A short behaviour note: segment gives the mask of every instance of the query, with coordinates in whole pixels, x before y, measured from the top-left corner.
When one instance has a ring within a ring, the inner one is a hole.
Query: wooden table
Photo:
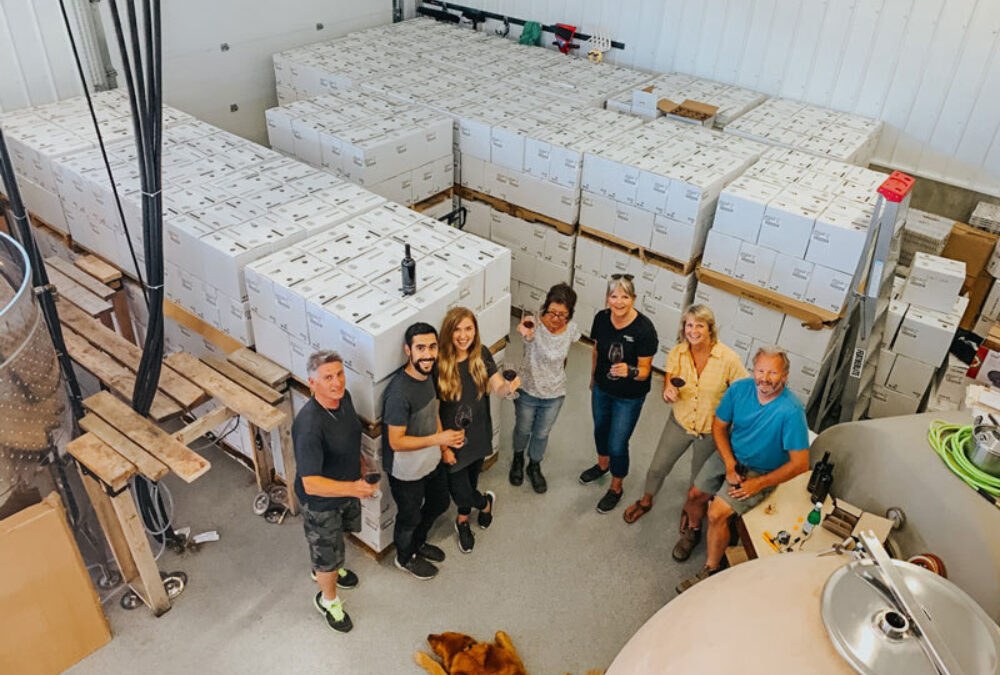
[[[813,506],[807,487],[811,472],[806,472],[779,486],[764,500],[738,520],[740,537],[749,558],[763,557],[777,553],[766,540],[764,532],[774,537],[779,531],[784,530],[790,533],[793,541],[802,535],[802,528]],[[852,533],[867,529],[872,529],[883,543],[892,529],[892,521],[873,514],[864,512],[838,498],[836,506],[860,518]],[[796,551],[820,551],[841,542],[842,538],[823,528],[822,523],[815,527],[808,538],[792,547]],[[834,509],[833,499],[828,495],[820,511],[824,520]]]

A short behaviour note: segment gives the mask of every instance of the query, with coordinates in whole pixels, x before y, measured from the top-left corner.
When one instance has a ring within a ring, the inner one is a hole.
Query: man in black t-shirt
[[[383,395],[383,420],[385,428],[382,438],[383,465],[388,473],[390,486],[397,508],[394,536],[396,551],[395,565],[422,580],[435,577],[439,569],[433,564],[443,562],[446,556],[440,548],[427,542],[426,537],[436,519],[448,509],[450,502],[445,464],[455,464],[455,455],[447,446],[460,446],[463,436],[462,431],[442,431],[438,413],[438,397],[431,373],[437,360],[438,338],[436,330],[427,323],[415,323],[406,330],[404,347],[407,365],[396,373]]]
[[[344,532],[358,532],[361,524],[360,498],[372,497],[377,487],[362,479],[361,426],[346,387],[342,358],[336,352],[321,350],[311,355],[307,364],[308,377],[313,396],[295,417],[292,432],[296,469],[294,489],[301,504],[305,531],[315,578],[321,589],[313,603],[332,629],[343,633],[352,629],[352,622],[337,595],[337,588],[354,588],[358,583],[357,575],[344,567]]]

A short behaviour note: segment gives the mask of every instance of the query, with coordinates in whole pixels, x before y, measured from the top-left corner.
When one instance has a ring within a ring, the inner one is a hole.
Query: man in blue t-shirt
[[[691,521],[698,524],[707,510],[708,517],[707,558],[705,567],[695,576],[682,582],[675,588],[679,593],[719,571],[726,546],[730,538],[728,520],[733,513],[744,514],[758,504],[779,484],[787,481],[808,469],[808,430],[803,407],[795,396],[785,388],[790,366],[788,355],[780,349],[760,348],[754,358],[753,377],[737,381],[730,386],[716,410],[712,430],[717,452],[705,462],[690,491],[685,511],[703,514]]]

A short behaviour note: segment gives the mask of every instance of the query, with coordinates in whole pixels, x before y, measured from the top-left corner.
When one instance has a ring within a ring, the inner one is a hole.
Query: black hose
[[[126,221],[118,189],[113,175],[99,123],[95,111],[91,95],[87,83],[66,8],[64,0],[59,0],[60,7],[80,81],[87,103],[92,122],[96,133],[99,146],[113,195],[117,211],[126,239],[134,270],[142,288],[143,295],[148,307],[148,299],[143,281],[144,276],[140,270],[134,247]]]

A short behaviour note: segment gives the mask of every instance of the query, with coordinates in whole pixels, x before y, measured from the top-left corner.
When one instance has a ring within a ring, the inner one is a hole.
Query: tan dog
[[[434,654],[440,659],[440,663],[424,652],[415,652],[414,661],[431,675],[527,675],[527,672],[509,636],[504,631],[497,631],[494,643],[482,643],[467,635],[451,632],[428,635],[428,641]],[[603,671],[591,670],[586,675],[602,675]]]
[[[429,635],[427,639],[433,652],[441,660],[440,664],[425,652],[416,652],[414,656],[416,663],[425,669],[431,675],[528,675],[508,635],[502,631],[497,631],[494,643],[483,643],[463,634],[452,632]]]

